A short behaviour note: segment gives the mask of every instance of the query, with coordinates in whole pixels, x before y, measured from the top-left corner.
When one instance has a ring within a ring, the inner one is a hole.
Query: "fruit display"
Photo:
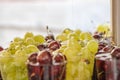
[[[56,37],[57,40],[61,42],[61,46],[59,50],[67,57],[67,61],[66,74],[66,80],[92,80],[93,73],[94,61],[94,57],[98,50],[98,42],[93,38],[91,33],[87,32],[82,32],[81,30],[77,29],[78,30],[73,30],[66,28],[63,32]]]
[[[94,65],[97,72],[97,76],[98,80],[119,80],[119,72],[114,75],[115,71],[116,70],[120,71],[119,70],[119,49],[115,50],[115,49],[120,47],[115,46],[113,42],[111,40],[110,32],[108,25],[99,25],[96,32],[93,34],[89,32],[84,32],[79,29],[73,30],[68,28],[64,29],[61,33],[56,36],[53,35],[51,31],[50,31],[47,26],[47,36],[37,35],[32,34],[34,33],[27,32],[24,36],[24,38],[15,37],[13,41],[12,40],[9,47],[1,52],[0,57],[0,69],[2,74],[3,80],[95,80],[91,78],[96,74],[92,74],[94,73]],[[113,64],[117,66],[117,68],[113,69],[114,68]],[[95,55],[96,57],[96,62],[95,59]],[[107,26],[106,28],[104,27]]]

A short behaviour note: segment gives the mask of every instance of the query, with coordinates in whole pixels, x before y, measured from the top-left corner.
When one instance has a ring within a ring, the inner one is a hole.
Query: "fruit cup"
[[[116,80],[114,77],[114,72],[113,65],[113,61],[111,56],[110,53],[103,53],[105,54],[100,54],[96,55],[96,63],[97,75],[97,79],[100,80]]]
[[[66,62],[59,63],[49,64],[43,64],[35,63],[27,62],[28,75],[29,79],[30,80],[65,80],[66,68]]]

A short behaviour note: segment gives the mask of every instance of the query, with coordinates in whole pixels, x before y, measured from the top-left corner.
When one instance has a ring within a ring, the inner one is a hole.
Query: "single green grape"
[[[77,29],[73,31],[78,35],[80,35],[82,31],[80,29]]]
[[[72,61],[76,62],[80,60],[80,57],[78,55],[79,51],[71,47],[68,47],[64,49],[63,54],[66,55],[68,61]]]
[[[92,40],[93,39],[92,35],[88,32],[82,32],[79,37],[81,41],[82,40]]]
[[[68,39],[73,38],[77,40],[79,40],[79,35],[78,35],[74,32],[73,32],[69,34],[68,35],[67,37]]]
[[[39,49],[34,45],[28,45],[26,49],[27,54],[33,53],[34,52],[39,52]]]
[[[58,35],[57,34],[56,40],[61,41],[66,41],[67,39],[67,34],[63,33]]]
[[[98,24],[97,31],[97,32],[101,33],[105,33],[106,34],[109,30],[110,32],[110,28],[108,24],[100,24],[99,26]]]
[[[41,35],[36,35],[35,37],[34,35],[34,40],[35,42],[39,42],[39,44],[41,44],[45,42],[45,38]]]
[[[91,53],[96,54],[98,50],[98,42],[94,40],[90,40],[87,44],[86,46]]]
[[[70,47],[74,48],[76,50],[80,51],[81,49],[81,45],[79,44],[79,40],[78,42],[75,38],[70,38],[68,41],[67,46]]]
[[[74,31],[68,28],[65,28],[62,33],[68,34],[72,32]]]
[[[35,36],[33,34],[32,32],[28,32],[24,35],[24,39],[30,38]]]
[[[25,42],[23,43],[26,45],[30,45],[35,44],[35,42],[33,38],[26,38]]]
[[[14,37],[14,42],[19,42],[24,40],[18,37],[16,37],[15,39]]]
[[[83,47],[80,52],[81,54],[81,58],[85,59],[89,59],[89,58],[91,54],[91,53],[88,49],[87,47]]]

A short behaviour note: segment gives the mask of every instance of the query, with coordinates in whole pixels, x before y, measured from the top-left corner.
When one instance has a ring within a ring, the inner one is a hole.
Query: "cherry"
[[[46,47],[47,49],[47,45],[43,44],[41,44],[36,47],[41,51],[45,49]]]
[[[60,48],[60,43],[57,41],[51,41],[48,45],[48,47],[49,49],[54,51]]]
[[[113,49],[111,53],[113,53],[111,55],[116,58],[120,58],[120,48],[119,47],[115,47],[117,48]]]
[[[4,50],[3,49],[0,45],[0,51]]]
[[[32,53],[28,58],[29,62],[36,63],[37,61],[37,57],[38,53]]]
[[[47,34],[49,35],[45,37],[46,42],[47,41],[50,40],[54,40],[54,35],[52,34]]]
[[[105,46],[103,49],[104,52],[110,52],[116,47],[112,46]]]
[[[52,64],[52,58],[51,54],[48,50],[44,50],[40,52],[37,57],[37,61],[41,64]]]
[[[102,36],[98,34],[94,34],[93,37],[98,40],[99,40],[103,37]]]
[[[59,63],[60,62],[64,62],[65,60],[65,56],[61,53],[56,54],[58,55],[53,56],[53,58],[54,62]]]
[[[98,51],[102,50],[107,44],[103,42],[101,42],[99,43],[99,47]]]

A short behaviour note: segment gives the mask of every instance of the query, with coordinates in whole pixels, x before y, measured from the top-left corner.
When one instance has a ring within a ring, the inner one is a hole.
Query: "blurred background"
[[[32,33],[46,35],[46,26],[48,25],[51,31],[55,34],[57,34],[61,32],[64,28],[79,29],[83,30],[84,31],[94,32],[94,31],[97,26],[97,25],[105,23],[110,23],[111,16],[110,15],[110,0],[0,0],[0,45],[4,47],[7,47],[10,42],[11,41],[12,41],[14,37],[23,37],[24,34],[29,31],[30,32],[34,32]]]

